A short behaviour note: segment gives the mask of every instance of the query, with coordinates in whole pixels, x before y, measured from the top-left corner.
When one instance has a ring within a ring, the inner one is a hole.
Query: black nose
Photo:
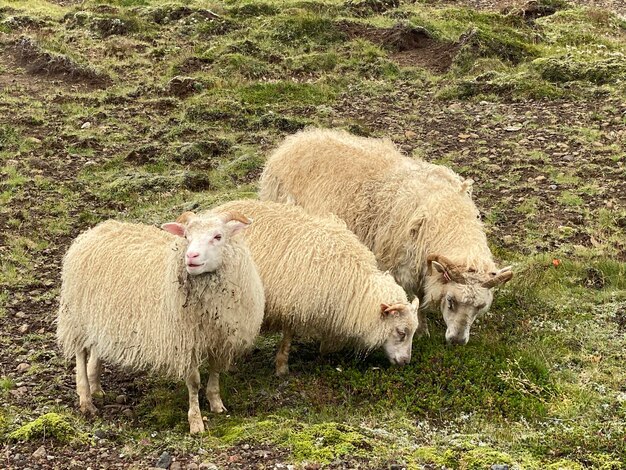
[[[465,345],[468,341],[469,340],[463,337],[453,337],[448,339],[446,339],[447,343],[451,345]]]

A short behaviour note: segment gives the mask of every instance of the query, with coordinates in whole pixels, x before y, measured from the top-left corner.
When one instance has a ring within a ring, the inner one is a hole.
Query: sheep
[[[390,271],[407,293],[420,296],[420,334],[428,334],[425,311],[439,308],[447,325],[446,342],[456,344],[467,344],[470,328],[476,318],[490,308],[493,298],[491,289],[510,280],[513,274],[510,268],[497,269],[490,251],[479,213],[471,197],[472,181],[463,179],[447,168],[402,156],[390,140],[357,137],[343,131],[312,129],[290,136],[269,156],[260,180],[259,199],[298,204],[314,215],[332,213],[341,218],[363,243],[373,251],[381,269]]]
[[[291,342],[294,334],[312,340],[322,340],[321,351],[328,352],[346,345],[353,346],[360,352],[366,352],[382,347],[391,364],[404,365],[410,362],[413,336],[418,326],[417,311],[419,300],[408,303],[406,294],[390,275],[378,270],[374,256],[339,219],[313,217],[297,206],[251,200],[229,202],[215,209],[221,211],[241,211],[254,218],[255,224],[244,235],[258,268],[265,289],[266,301],[264,328],[276,331],[282,330],[283,336],[276,358],[276,374],[280,376],[288,373],[288,359]]]
[[[138,370],[147,369],[186,381],[189,395],[188,419],[191,433],[204,432],[204,427],[197,394],[201,385],[198,367],[207,358],[210,370],[206,394],[211,410],[218,413],[225,411],[219,392],[219,372],[226,370],[237,356],[250,347],[260,331],[264,308],[264,292],[258,272],[248,249],[239,233],[250,225],[251,220],[239,213],[210,213],[200,217],[187,211],[175,222],[162,224],[161,229],[146,225],[106,221],[82,234],[73,242],[64,258],[57,328],[57,340],[66,358],[76,357],[76,388],[82,412],[87,415],[97,413],[91,396],[102,393],[100,378],[103,360]]]

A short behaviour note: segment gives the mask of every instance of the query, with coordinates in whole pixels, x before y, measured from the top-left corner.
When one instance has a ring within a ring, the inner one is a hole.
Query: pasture
[[[347,469],[505,469],[621,469],[626,467],[626,21],[622,1],[539,0],[533,3],[480,0],[262,0],[0,0],[0,468],[148,468],[171,456],[171,468]],[[381,351],[362,358],[348,351],[320,357],[317,345],[295,341],[290,359],[291,374],[281,379],[273,375],[277,335],[261,336],[252,352],[221,380],[226,415],[210,415],[207,403],[201,403],[208,431],[197,437],[188,435],[186,384],[105,364],[100,417],[85,420],[78,411],[72,362],[63,360],[54,339],[61,258],[78,233],[108,218],[155,224],[171,221],[184,210],[205,209],[233,199],[254,197],[266,155],[287,135],[309,126],[340,128],[362,136],[390,137],[406,155],[441,164],[474,181],[474,196],[499,266],[513,265],[516,276],[496,292],[492,309],[475,324],[466,347],[446,347],[441,316],[429,315],[431,336],[414,340],[412,363],[404,367],[390,367]]]

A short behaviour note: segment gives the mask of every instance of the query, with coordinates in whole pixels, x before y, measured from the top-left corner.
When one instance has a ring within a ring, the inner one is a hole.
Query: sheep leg
[[[204,432],[204,425],[200,409],[198,396],[201,384],[200,375],[198,370],[196,367],[186,379],[186,383],[189,395],[189,406],[188,417],[190,428],[190,433],[192,434]]]
[[[418,338],[423,336],[430,337],[430,333],[429,333],[427,317],[425,311],[419,308],[418,313],[418,327],[415,334]]]
[[[206,398],[210,405],[211,412],[217,413],[221,413],[227,410],[226,409],[222,402],[220,394],[219,377],[219,372],[210,372],[207,384],[206,393]]]
[[[90,353],[89,360],[87,364],[87,372],[91,395],[93,397],[103,397],[104,394],[101,383],[102,363],[101,359],[97,355],[93,349]]]
[[[98,412],[93,404],[90,391],[90,388],[87,371],[87,349],[82,348],[76,355],[76,390],[79,397],[79,404],[81,412],[86,415],[94,415]]]
[[[288,361],[291,343],[293,337],[293,333],[287,329],[283,329],[283,333],[282,340],[280,344],[279,349],[276,356],[276,372],[275,372],[277,376],[283,376],[289,373]]]

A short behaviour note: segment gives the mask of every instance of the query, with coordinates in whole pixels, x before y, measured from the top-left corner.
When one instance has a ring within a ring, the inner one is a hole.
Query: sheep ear
[[[185,229],[183,225],[179,223],[175,222],[170,222],[172,223],[166,223],[161,225],[161,229],[162,229],[167,232],[177,236],[183,237],[185,233]]]
[[[474,182],[473,180],[468,178],[469,179],[464,180],[462,184],[461,185],[461,193],[465,193],[471,197],[472,195],[472,191]]]
[[[443,265],[436,261],[432,261],[430,266],[434,267],[437,272],[441,274],[445,282],[449,282],[451,279],[450,275],[447,269]]]
[[[457,266],[444,256],[440,255],[429,255],[427,258],[427,263],[431,273],[433,268],[441,275],[444,283],[452,281],[459,283],[465,283],[464,277]]]

